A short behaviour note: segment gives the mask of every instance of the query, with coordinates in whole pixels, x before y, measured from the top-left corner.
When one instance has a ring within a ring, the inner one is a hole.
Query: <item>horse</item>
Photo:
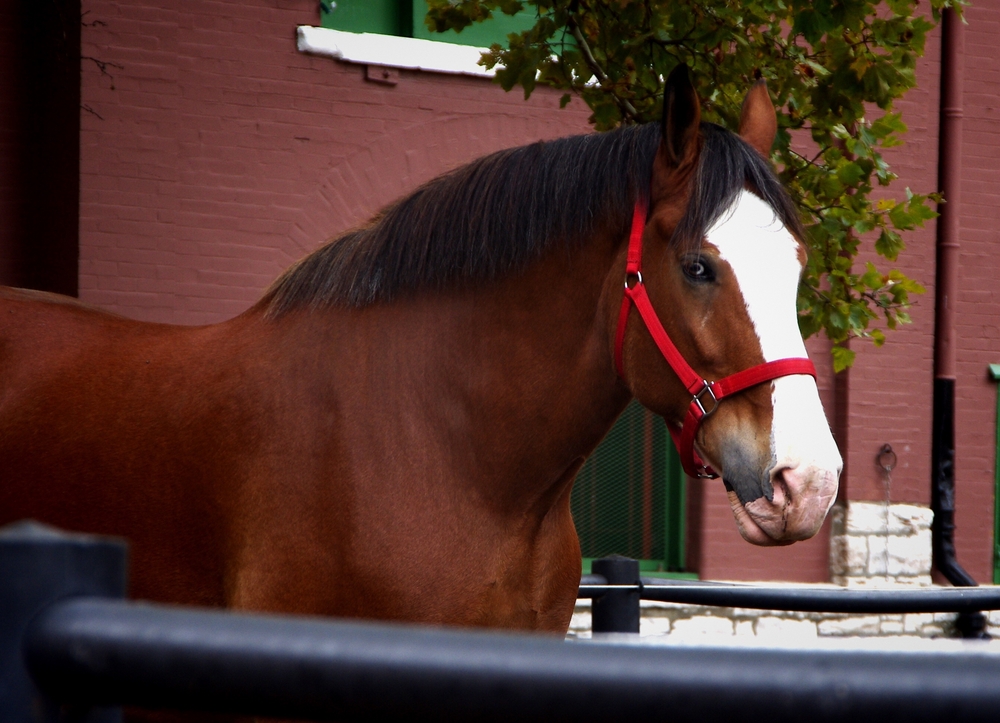
[[[581,573],[580,549],[570,510],[570,490],[577,471],[633,397],[662,418],[684,445],[689,473],[723,478],[741,534],[752,544],[785,544],[815,535],[835,498],[841,465],[797,325],[795,297],[806,254],[799,215],[767,160],[777,126],[767,87],[754,84],[745,97],[738,134],[701,120],[700,103],[686,68],[666,79],[662,121],[502,150],[438,177],[290,267],[247,312],[222,323],[193,327],[137,322],[56,294],[14,289],[0,291],[0,523],[30,517],[62,528],[127,537],[132,547],[131,595],[143,599],[229,608],[565,633],[570,621]]]

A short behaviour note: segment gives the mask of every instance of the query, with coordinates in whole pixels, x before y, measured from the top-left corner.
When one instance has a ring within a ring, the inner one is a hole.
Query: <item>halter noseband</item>
[[[723,399],[746,389],[783,376],[806,374],[816,377],[816,369],[808,358],[787,358],[763,363],[711,383],[696,373],[679,352],[662,325],[648,297],[641,274],[642,239],[647,215],[647,201],[641,198],[635,205],[628,250],[623,299],[616,332],[615,349],[615,364],[618,375],[624,380],[623,353],[624,336],[631,306],[634,304],[659,350],[692,397],[682,428],[679,432],[674,425],[667,425],[685,471],[690,477],[717,478],[718,474],[700,458],[694,446],[696,433],[702,421],[713,413]]]

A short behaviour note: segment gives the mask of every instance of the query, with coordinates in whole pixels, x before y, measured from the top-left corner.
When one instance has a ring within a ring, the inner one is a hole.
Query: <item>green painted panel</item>
[[[663,421],[634,401],[578,473],[571,498],[571,504],[584,558],[600,558],[615,553],[644,561],[644,572],[681,571],[684,567],[684,515],[686,479],[680,466],[679,460]]]
[[[481,23],[474,23],[459,32],[451,31],[440,33],[430,31],[424,21],[427,10],[426,0],[411,0],[413,24],[412,33],[413,37],[479,47],[488,47],[494,43],[504,44],[508,34],[521,32],[534,26],[536,19],[535,10],[523,10],[512,17],[499,11],[494,11],[492,18]]]
[[[409,36],[412,31],[412,5],[410,0],[321,0],[321,27],[359,33],[363,32]]]
[[[535,22],[536,16],[533,10],[525,10],[512,17],[497,11],[491,19],[482,23],[475,23],[459,32],[434,33],[429,30],[424,21],[427,10],[426,0],[321,0],[321,27],[359,33],[363,32],[412,37],[472,46],[487,47],[494,43],[503,43],[509,33],[516,33],[531,28]]]

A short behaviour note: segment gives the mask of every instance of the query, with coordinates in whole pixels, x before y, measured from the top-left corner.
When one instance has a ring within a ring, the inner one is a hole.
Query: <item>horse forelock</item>
[[[636,198],[648,192],[653,162],[660,140],[659,124],[653,123],[603,133],[569,137],[496,152],[436,178],[384,209],[365,225],[342,234],[289,268],[267,291],[261,301],[270,316],[303,306],[362,306],[391,300],[405,292],[441,289],[459,280],[488,281],[522,269],[557,243],[582,245],[600,228],[621,229],[625,235]],[[674,242],[699,243],[705,231],[732,203],[741,188],[750,185],[794,232],[800,225],[794,208],[766,161],[737,136],[713,124],[702,124],[704,143],[692,184],[691,200],[674,236]]]
[[[689,200],[685,211],[673,234],[672,241],[689,249],[697,249],[709,229],[726,213],[732,209],[741,191],[749,189],[763,200],[791,233],[800,239],[805,239],[805,232],[797,209],[767,160],[740,137],[715,124],[701,123],[703,145],[691,182]]]

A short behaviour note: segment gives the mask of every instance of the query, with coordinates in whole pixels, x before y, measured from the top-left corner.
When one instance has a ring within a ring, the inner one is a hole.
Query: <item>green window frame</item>
[[[655,577],[698,578],[696,574],[685,572],[686,496],[686,477],[666,426],[658,417],[633,401],[578,473],[571,497],[571,504],[581,546],[584,573],[590,573],[592,560],[612,554],[619,554],[638,559],[642,574]]]
[[[487,47],[494,43],[502,42],[509,33],[518,33],[533,26],[536,18],[535,11],[524,10],[513,16],[497,12],[490,20],[471,25],[460,32],[450,31],[443,33],[430,32],[423,20],[427,12],[427,0],[321,0],[321,27],[337,30],[359,33],[365,32],[408,37],[480,47]]]
[[[1000,387],[998,387],[997,402],[995,449],[994,500],[994,527],[993,550],[993,584],[1000,584]],[[989,364],[989,373],[993,381],[1000,381],[1000,364]]]

